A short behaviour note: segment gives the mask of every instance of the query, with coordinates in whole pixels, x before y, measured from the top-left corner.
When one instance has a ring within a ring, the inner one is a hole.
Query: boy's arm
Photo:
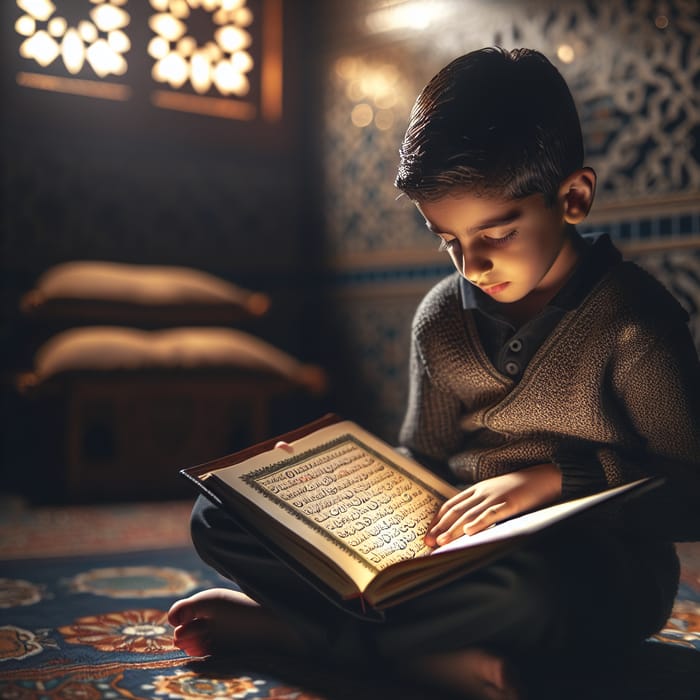
[[[458,398],[435,385],[429,373],[415,337],[412,337],[409,366],[409,393],[406,412],[399,436],[399,444],[408,450],[419,461],[427,464],[433,469],[439,463],[441,476],[447,476],[448,472],[446,462],[448,456],[458,451],[461,446],[463,435],[459,422],[461,414],[461,404]]]
[[[677,540],[700,540],[700,510],[697,505],[700,498],[700,362],[688,329],[684,324],[659,338],[636,363],[625,382],[621,393],[629,418],[644,441],[646,449],[629,468],[666,478],[665,486],[649,493],[633,504],[628,510],[633,517],[631,524],[662,538]]]

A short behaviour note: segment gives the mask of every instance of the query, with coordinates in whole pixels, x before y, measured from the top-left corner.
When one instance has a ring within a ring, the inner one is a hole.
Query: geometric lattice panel
[[[432,9],[417,32],[417,17],[406,14],[404,26],[397,8],[395,29],[370,25],[372,19],[390,20],[385,4],[375,0],[364,3],[367,22],[345,38],[344,48],[328,66],[324,123],[324,166],[327,197],[326,221],[333,255],[388,249],[399,250],[424,245],[422,226],[409,207],[394,201],[397,194],[392,185],[398,160],[398,151],[413,100],[427,80],[451,59],[468,51],[495,44],[510,48],[526,46],[542,51],[558,67],[571,87],[581,115],[587,159],[598,175],[597,205],[631,201],[700,195],[700,4],[694,0],[651,2],[647,0],[565,0],[555,3],[518,0],[471,2],[467,18],[464,3],[454,0],[424,5]],[[353,75],[353,64],[362,66],[359,79]]]

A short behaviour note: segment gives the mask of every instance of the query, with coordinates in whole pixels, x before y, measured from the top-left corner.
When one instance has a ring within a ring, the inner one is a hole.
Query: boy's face
[[[562,285],[571,270],[576,258],[572,240],[567,231],[567,222],[562,204],[558,202],[551,208],[546,206],[543,196],[538,194],[517,200],[500,198],[460,191],[434,201],[417,202],[416,206],[425,218],[427,227],[441,240],[441,248],[446,249],[463,277],[499,302],[508,303],[520,301],[533,294],[553,295]]]

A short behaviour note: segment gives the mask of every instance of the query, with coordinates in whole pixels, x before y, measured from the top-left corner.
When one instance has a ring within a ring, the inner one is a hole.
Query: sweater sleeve
[[[563,457],[555,462],[562,475],[562,488],[561,499],[565,501],[595,493],[604,490],[607,486],[604,472],[599,462],[592,458],[579,460]]]
[[[435,469],[438,464],[446,470],[446,459],[460,448],[462,440],[462,431],[459,424],[461,403],[458,398],[433,382],[426,362],[414,332],[412,336],[409,369],[409,392],[407,409],[399,435],[399,443],[419,458],[419,461],[430,464],[435,471],[443,472],[443,468]]]
[[[700,427],[700,366],[697,353],[686,325],[679,324],[657,339],[636,362],[623,385],[622,396],[627,413],[636,431],[642,438],[646,448],[638,466],[647,473],[664,477],[664,486],[636,502],[633,509],[639,523],[650,525],[652,530],[665,537],[676,540],[700,540]]]

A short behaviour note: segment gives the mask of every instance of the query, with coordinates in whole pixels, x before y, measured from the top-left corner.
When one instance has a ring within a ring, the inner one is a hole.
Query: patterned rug
[[[201,562],[188,542],[187,523],[190,503],[155,504],[89,507],[51,508],[20,512],[0,519],[0,697],[4,700],[105,700],[126,699],[211,700],[222,698],[246,698],[250,700],[330,700],[334,698],[420,699],[448,697],[441,691],[402,684],[385,674],[364,674],[360,668],[347,677],[330,669],[304,668],[281,659],[241,659],[234,670],[188,660],[172,643],[166,612],[173,600],[223,581]],[[560,697],[629,698],[655,700],[697,700],[700,682],[700,545],[682,545],[683,577],[674,612],[665,629],[646,646],[634,669],[604,681],[606,687],[589,696],[568,692]],[[615,634],[613,620],[605,634]]]

